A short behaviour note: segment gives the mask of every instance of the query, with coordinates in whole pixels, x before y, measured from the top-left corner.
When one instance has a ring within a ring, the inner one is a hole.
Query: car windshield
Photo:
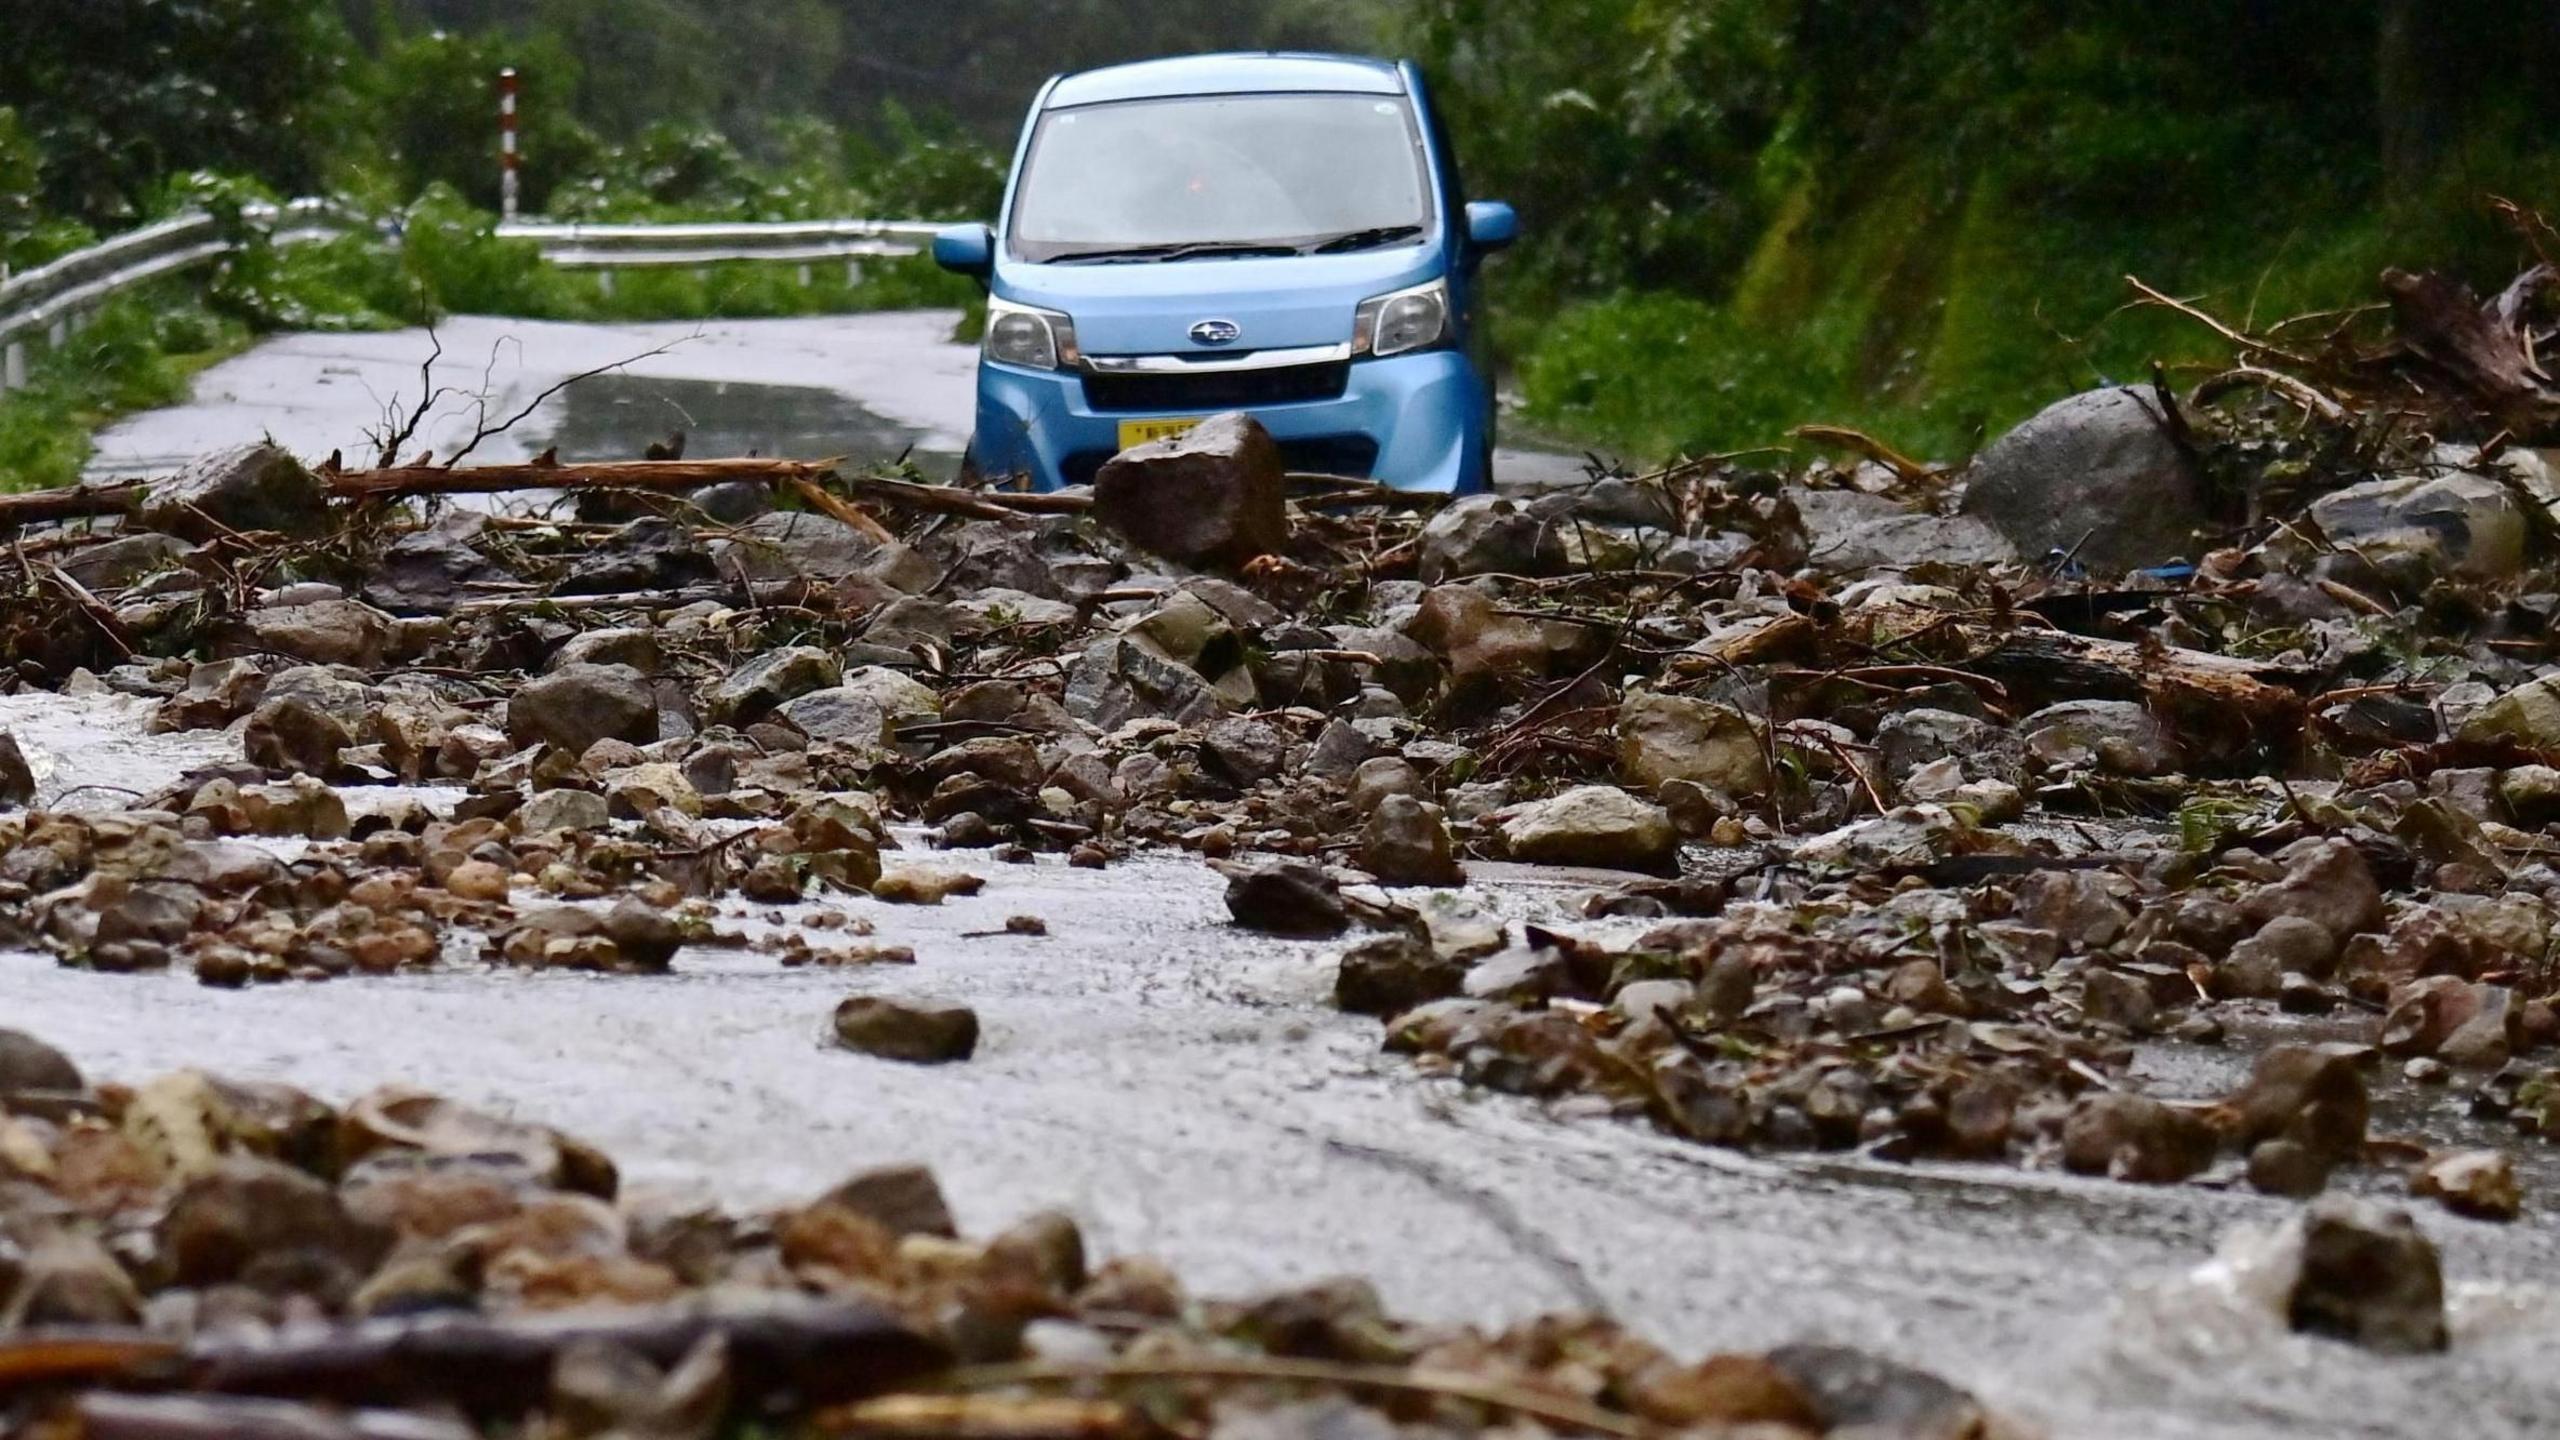
[[[1012,230],[1014,252],[1029,261],[1184,258],[1412,243],[1431,219],[1420,142],[1407,104],[1399,97],[1349,94],[1272,94],[1195,97],[1102,104],[1052,111],[1039,124],[1017,192]]]

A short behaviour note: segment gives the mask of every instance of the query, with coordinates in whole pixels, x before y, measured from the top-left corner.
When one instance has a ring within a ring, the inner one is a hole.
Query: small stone
[[[974,1011],[965,1007],[924,1002],[902,1002],[874,996],[854,996],[840,1003],[834,1015],[834,1032],[843,1046],[880,1058],[910,1063],[929,1064],[966,1060],[973,1056],[979,1037],[979,1021]]]
[[[33,805],[37,798],[37,785],[30,765],[19,743],[13,734],[0,729],[0,810]]]
[[[1368,939],[1348,950],[1339,965],[1335,989],[1336,1005],[1347,1012],[1385,1017],[1398,1015],[1431,1001],[1458,995],[1467,973],[1465,960],[1440,954],[1431,944],[1419,937],[1398,933]]]
[[[985,887],[984,878],[972,874],[919,867],[908,867],[885,874],[870,887],[874,897],[887,903],[915,905],[940,905],[947,897],[976,895]]]
[[[2259,1056],[2242,1088],[2225,1102],[2236,1113],[2239,1139],[2253,1145],[2276,1138],[2294,1141],[2333,1161],[2352,1161],[2362,1154],[2371,1109],[2366,1084],[2351,1055],[2310,1045],[2276,1045]]]
[[[2274,1139],[2258,1144],[2249,1151],[2247,1170],[2248,1183],[2259,1192],[2293,1198],[2307,1198],[2325,1189],[2331,1167],[2329,1159],[2305,1144],[2292,1140]]]
[[[498,902],[508,899],[511,887],[511,874],[507,868],[482,860],[466,860],[448,874],[444,883],[449,892],[464,899]]]
[[[2103,1174],[2138,1183],[2174,1183],[2200,1173],[2212,1163],[2216,1147],[2214,1133],[2201,1117],[2143,1095],[2105,1092],[2082,1096],[2070,1113],[2063,1131],[2063,1162],[2075,1173]]]
[[[868,1171],[842,1183],[822,1197],[819,1203],[836,1205],[877,1222],[895,1236],[923,1235],[956,1240],[959,1232],[945,1196],[930,1168],[911,1164]]]
[[[1553,798],[1516,807],[1501,824],[1501,835],[1512,858],[1529,863],[1663,871],[1676,860],[1679,840],[1667,812],[1614,786],[1578,786]]]
[[[1736,709],[1701,700],[1641,692],[1629,696],[1621,705],[1616,724],[1619,778],[1639,793],[1654,794],[1668,781],[1689,781],[1731,795],[1759,795],[1769,789],[1769,746],[1756,723]]]
[[[645,676],[627,666],[569,665],[525,684],[509,700],[506,712],[506,735],[518,747],[541,742],[569,756],[583,756],[598,740],[614,739],[642,746],[660,738],[656,694]]]
[[[2412,1179],[2412,1194],[2434,1198],[2456,1214],[2482,1220],[2513,1221],[2522,1211],[2522,1190],[2512,1156],[2502,1150],[2480,1149],[2431,1154]]]
[[[2149,986],[2144,981],[2114,970],[2094,966],[2085,973],[2082,984],[2082,1010],[2085,1017],[2099,1023],[2114,1025],[2134,1033],[2146,1033],[2155,1025],[2158,1006]]]
[[[514,823],[518,835],[531,836],[560,832],[583,833],[603,830],[610,822],[609,804],[604,796],[588,791],[564,788],[539,791],[515,814]]]
[[[1284,936],[1322,938],[1340,934],[1351,923],[1336,882],[1320,867],[1305,861],[1275,860],[1230,869],[1225,901],[1235,923],[1246,928]]]
[[[1448,886],[1463,883],[1464,876],[1453,854],[1453,843],[1442,808],[1404,795],[1392,795],[1380,800],[1362,831],[1359,855],[1362,867],[1390,886]]]

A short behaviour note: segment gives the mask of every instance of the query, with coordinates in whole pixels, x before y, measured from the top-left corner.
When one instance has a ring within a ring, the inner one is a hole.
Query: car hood
[[[1444,271],[1441,248],[1424,244],[1329,256],[1206,258],[1168,262],[1037,264],[1007,260],[996,269],[993,292],[1002,299],[1071,315],[1080,348],[1088,355],[1221,353],[1341,343],[1351,338],[1354,312],[1363,300],[1435,278]],[[1221,346],[1202,346],[1188,337],[1191,326],[1208,319],[1232,320],[1241,332],[1235,342]]]

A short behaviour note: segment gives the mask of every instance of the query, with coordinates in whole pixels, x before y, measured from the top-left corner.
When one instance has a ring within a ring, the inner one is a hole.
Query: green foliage
[[[439,184],[492,211],[500,204],[497,77],[501,68],[516,67],[524,98],[519,117],[524,207],[538,213],[549,201],[552,187],[595,166],[603,148],[566,100],[578,87],[581,68],[558,37],[546,34],[519,37],[433,31],[389,37],[359,82],[381,166],[369,178],[383,182],[383,198],[395,204]]]
[[[28,386],[0,397],[0,492],[43,488],[75,483],[90,454],[92,431],[121,415],[182,400],[194,371],[246,345],[248,329],[171,293],[132,292],[105,306],[88,326],[36,360]]]

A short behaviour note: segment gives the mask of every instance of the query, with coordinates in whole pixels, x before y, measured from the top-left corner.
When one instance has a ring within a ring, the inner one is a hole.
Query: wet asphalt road
[[[1336,947],[1245,936],[1225,926],[1218,879],[1190,858],[1156,857],[1097,874],[935,855],[989,878],[985,894],[930,910],[854,904],[915,967],[786,972],[767,956],[689,951],[671,977],[598,979],[478,971],[227,993],[178,977],[100,977],[0,953],[0,1022],[44,1034],[98,1075],[135,1080],[182,1064],[286,1080],[341,1101],[383,1082],[411,1084],[562,1125],[608,1147],[638,1183],[749,1205],[802,1198],[858,1168],[914,1159],[936,1166],[966,1227],[982,1232],[1036,1208],[1068,1207],[1102,1250],[1162,1255],[1203,1291],[1232,1293],[1357,1272],[1409,1315],[1489,1324],[1564,1307],[1604,1307],[1685,1353],[1815,1338],[1868,1346],[1939,1370],[2064,1436],[2546,1436],[2560,1432],[2559,1172],[2537,1162],[2526,1222],[2498,1228],[2419,1209],[2456,1285],[2458,1342],[2448,1357],[2391,1361],[2283,1332],[2261,1266],[2216,1263],[2216,1251],[2289,1207],[2240,1191],[2140,1188],[1979,1167],[1891,1167],[1850,1159],[1770,1160],[1687,1146],[1633,1127],[1424,1079],[1378,1049],[1378,1026],[1326,1004]],[[491,411],[510,413],[561,376],[673,342],[617,379],[551,403],[479,455],[628,453],[680,423],[697,437],[694,454],[777,452],[840,436],[828,454],[955,456],[967,422],[969,349],[947,343],[949,315],[917,314],[690,326],[585,327],[468,319],[446,325],[437,385],[488,386]],[[130,419],[103,438],[101,473],[155,473],[198,451],[267,434],[304,453],[357,452],[392,402],[415,403],[423,335],[284,337],[204,375],[193,405]],[[190,763],[237,754],[236,737],[143,735],[134,702],[0,696],[0,722],[31,746],[50,793],[94,785],[146,791]],[[858,990],[971,1003],[987,1025],[978,1059],[918,1070],[834,1051],[822,1041],[834,1002]],[[1475,889],[1489,907],[1564,927],[1596,877],[1487,867]],[[2241,1058],[2191,1051],[2149,1058],[2162,1090],[2200,1097],[2228,1088]],[[475,429],[476,401],[446,396],[413,447],[447,454]],[[1045,916],[1053,936],[964,938],[1020,912]],[[92,788],[73,803],[123,804],[122,791]]]

